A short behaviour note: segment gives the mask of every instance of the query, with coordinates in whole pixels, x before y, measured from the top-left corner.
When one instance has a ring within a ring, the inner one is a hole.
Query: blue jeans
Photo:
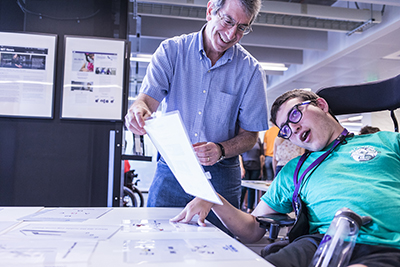
[[[162,157],[158,161],[154,178],[149,190],[147,205],[149,207],[185,207],[187,203],[191,201],[194,197],[186,193],[181,186]],[[204,170],[210,172],[212,179],[210,180],[215,190],[234,206],[238,209],[240,200],[241,180],[240,166],[238,157],[233,157],[222,161],[211,166],[203,166]],[[212,211],[206,219],[222,230],[227,231],[226,229],[213,212]]]
[[[248,203],[247,207],[248,209],[252,209],[254,208],[255,198],[255,189],[248,188],[246,187],[242,187],[242,191],[241,198],[240,207],[241,207],[244,201],[244,197],[247,190],[248,194]],[[244,180],[259,180],[261,170],[248,170],[246,169]]]
[[[265,170],[264,179],[267,180],[273,180],[274,178],[273,164],[273,158],[269,156],[265,156]]]

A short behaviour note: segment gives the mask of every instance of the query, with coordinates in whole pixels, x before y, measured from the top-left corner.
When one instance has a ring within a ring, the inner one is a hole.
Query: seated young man
[[[276,253],[268,255],[266,259],[277,267],[288,266],[308,266],[324,234],[327,230],[337,210],[347,207],[361,216],[370,216],[373,222],[361,227],[349,266],[356,267],[373,267],[400,266],[400,133],[382,131],[371,135],[349,135],[316,167],[305,174],[299,195],[307,206],[310,225],[310,235],[300,237]],[[271,109],[271,121],[280,127],[279,135],[310,152],[300,169],[298,177],[320,156],[331,148],[335,140],[344,133],[344,129],[329,111],[328,103],[313,92],[296,89],[285,93],[276,99]],[[246,243],[255,242],[264,236],[266,230],[259,227],[256,216],[277,213],[288,213],[292,211],[292,198],[294,190],[293,178],[300,156],[285,164],[252,214],[247,214],[235,208],[222,198],[223,205],[216,205],[197,198],[188,204],[183,211],[171,221],[189,222],[195,214],[199,215],[198,224],[204,226],[204,219],[211,209],[216,213],[230,231]]]

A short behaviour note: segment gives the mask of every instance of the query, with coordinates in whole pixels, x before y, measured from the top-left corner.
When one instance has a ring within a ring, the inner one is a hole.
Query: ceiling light
[[[358,33],[362,32],[366,30],[370,27],[373,26],[374,20],[372,17],[371,19],[370,19],[354,29],[346,33],[347,36],[350,36],[354,34],[354,33]]]
[[[396,52],[383,57],[385,59],[391,59],[400,60],[400,51],[398,51]]]
[[[260,64],[264,70],[277,71],[286,71],[288,68],[285,64],[281,63],[276,63],[260,62]]]
[[[342,126],[347,126],[351,127],[349,126],[356,127],[360,127],[364,125],[361,123],[347,122],[345,122],[340,124],[342,124]]]
[[[363,117],[363,115],[357,115],[359,116],[354,116],[350,117],[340,120],[341,124],[343,122],[348,122],[361,121]]]
[[[131,53],[130,61],[143,62],[150,62],[151,60],[152,55],[150,54],[140,54],[132,55]]]

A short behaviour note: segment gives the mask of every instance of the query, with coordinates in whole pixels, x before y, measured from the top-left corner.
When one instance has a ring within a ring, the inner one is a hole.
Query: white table
[[[263,191],[263,192],[267,191],[272,181],[253,180],[242,180],[241,183],[241,185],[248,188],[255,189],[255,205],[257,205],[260,196],[260,192],[258,191]]]
[[[241,267],[250,265],[254,267],[261,266],[273,266],[242,244],[208,223],[206,227],[200,227],[195,224],[171,224],[168,220],[180,212],[182,208],[61,208],[23,207],[0,207],[0,261],[8,266],[35,266],[61,266],[70,267],[93,266],[99,267],[106,266],[175,266],[218,266]],[[85,217],[87,213],[89,218],[79,221],[73,219]],[[91,218],[92,214],[104,214],[96,218]],[[63,216],[72,220],[65,221]],[[26,216],[32,214],[36,216]]]
[[[267,191],[272,181],[253,180],[242,180],[241,183],[242,186],[254,189],[263,191]]]

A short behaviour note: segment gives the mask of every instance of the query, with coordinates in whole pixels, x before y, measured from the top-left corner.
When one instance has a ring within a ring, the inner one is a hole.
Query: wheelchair
[[[144,199],[143,195],[140,190],[136,187],[138,183],[141,180],[137,179],[138,174],[135,174],[135,170],[131,170],[127,172],[125,172],[124,177],[123,198],[122,197],[123,203],[123,207],[144,207]]]
[[[341,115],[368,112],[384,111],[388,110],[393,123],[395,132],[399,132],[398,123],[394,111],[400,107],[400,75],[384,80],[379,81],[352,85],[328,87],[319,89],[316,93],[327,101],[329,105],[331,113],[336,116]],[[288,215],[282,214],[272,214],[274,215],[259,216],[256,218],[261,227],[269,231],[269,239],[273,241],[261,251],[261,256],[264,257],[277,251],[288,244],[293,240],[293,235],[291,238],[291,231],[296,223],[298,218],[294,218]],[[283,227],[288,227],[288,235],[278,238],[279,231]],[[300,229],[301,235],[309,234],[309,229]]]

